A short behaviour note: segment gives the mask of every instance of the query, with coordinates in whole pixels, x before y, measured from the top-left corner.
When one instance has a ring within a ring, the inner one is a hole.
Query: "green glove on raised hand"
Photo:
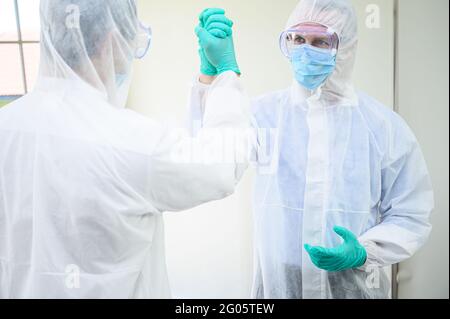
[[[367,254],[365,249],[358,241],[355,235],[345,228],[335,226],[334,231],[344,239],[344,243],[337,247],[333,248],[313,247],[307,244],[305,246],[306,251],[308,252],[313,263],[315,265],[319,268],[330,272],[334,272],[361,267],[365,264],[367,258]]]
[[[201,61],[201,73],[208,75],[217,75],[227,71],[233,71],[240,74],[240,71],[236,59],[232,34],[232,30],[233,22],[224,16],[225,11],[221,9],[206,9],[200,16],[200,24],[196,29],[196,33],[199,39],[200,48],[199,53]]]
[[[217,73],[217,69],[210,63],[205,54],[204,50],[200,47],[198,51],[201,63],[200,69],[201,73],[210,76],[215,76],[219,73]],[[212,13],[210,14],[223,14],[226,12],[222,9],[206,9],[208,10],[204,10],[200,16],[200,22],[199,27],[204,28],[205,28],[204,19],[203,15],[207,12],[207,11]],[[224,38],[226,37],[221,30],[218,32],[211,30],[210,33],[215,36],[217,37]]]

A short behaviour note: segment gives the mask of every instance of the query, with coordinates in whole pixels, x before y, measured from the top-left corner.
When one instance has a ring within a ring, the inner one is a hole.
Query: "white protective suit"
[[[323,86],[314,92],[307,91],[295,81],[290,88],[257,98],[253,104],[253,111],[260,133],[257,164],[258,168],[254,193],[255,243],[255,276],[253,294],[254,298],[389,298],[391,285],[389,277],[383,268],[410,258],[425,243],[431,230],[429,215],[433,208],[433,192],[426,165],[416,138],[403,120],[389,109],[365,94],[356,92],[351,81],[357,48],[357,18],[349,0],[302,0],[295,9],[286,26],[286,30],[303,22],[314,22],[333,28],[340,37],[336,69]],[[305,249],[304,244],[330,248],[340,245],[343,240],[333,232],[333,226],[342,226],[354,233],[367,251],[368,258],[364,267],[340,272],[326,272],[315,267]],[[201,94],[207,92],[207,88],[198,84],[197,91]],[[192,102],[193,117],[197,112],[197,99]]]
[[[128,93],[129,79],[119,89],[116,83],[118,75],[130,77],[135,38],[140,31],[134,0],[41,0],[41,58],[40,71],[34,91],[0,110],[0,298],[159,298],[170,297],[164,254],[163,212],[184,210],[209,201],[223,198],[232,193],[245,168],[245,163],[213,164],[179,163],[173,155],[190,145],[195,145],[195,150],[207,152],[212,138],[200,135],[198,139],[190,139],[188,132],[172,131],[123,107]],[[207,98],[204,125],[208,128],[245,128],[249,127],[248,104],[236,74],[227,71],[216,80]]]

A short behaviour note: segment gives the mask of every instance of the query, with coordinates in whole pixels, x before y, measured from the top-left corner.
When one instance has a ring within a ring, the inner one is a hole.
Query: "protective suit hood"
[[[357,23],[357,18],[353,6],[349,0],[302,0],[293,11],[286,25],[286,30],[291,28],[301,23],[310,22],[321,24],[335,30],[340,39],[339,47],[336,60],[336,69],[323,85],[319,91],[314,93],[320,95],[321,100],[327,103],[352,104],[356,104],[356,96],[352,81],[353,70],[356,57],[358,40]],[[297,84],[293,86],[295,90],[305,90]],[[301,92],[301,96],[310,95],[305,92]]]
[[[64,83],[84,82],[94,88],[106,98],[109,103],[117,107],[124,107],[128,95],[134,49],[134,41],[138,32],[139,24],[135,0],[100,0],[96,1],[80,0],[42,0],[40,5],[41,23],[41,53],[40,70],[35,88],[44,88],[51,91],[53,82],[48,79],[57,79]],[[116,80],[118,76],[124,77],[128,80],[120,86]]]

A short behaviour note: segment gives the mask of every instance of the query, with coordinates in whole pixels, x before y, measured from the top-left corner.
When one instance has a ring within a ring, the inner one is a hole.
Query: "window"
[[[39,60],[39,1],[35,0],[0,0],[0,103],[0,107],[21,96],[29,92],[32,88],[37,75]]]

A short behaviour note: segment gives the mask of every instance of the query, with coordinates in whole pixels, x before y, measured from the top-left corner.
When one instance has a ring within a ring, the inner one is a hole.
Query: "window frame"
[[[7,44],[15,44],[19,46],[20,58],[21,67],[22,71],[22,77],[24,92],[26,95],[29,91],[27,81],[27,72],[25,63],[25,59],[23,46],[26,44],[38,44],[41,42],[37,40],[23,40],[22,35],[22,31],[20,19],[19,8],[18,0],[14,0],[14,10],[16,22],[17,36],[17,40],[5,41],[0,40],[0,46]],[[9,97],[7,96],[0,95],[0,97],[7,98]],[[16,96],[22,96],[21,94]]]

